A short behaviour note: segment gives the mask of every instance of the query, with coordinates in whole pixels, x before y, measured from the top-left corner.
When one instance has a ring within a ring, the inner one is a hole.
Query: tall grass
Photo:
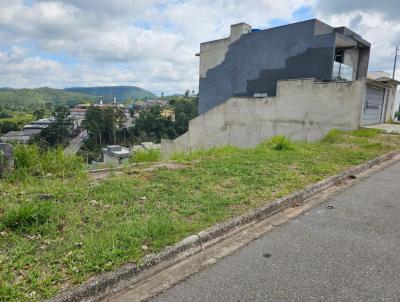
[[[381,133],[383,133],[383,131],[379,129],[367,128],[369,129],[358,129],[350,132],[349,135],[353,136],[362,137],[372,138]]]
[[[332,129],[327,133],[321,141],[324,143],[331,144],[338,142],[339,138],[340,139],[344,132],[342,130],[336,129]]]
[[[332,144],[337,143],[344,140],[344,135],[353,136],[363,138],[372,138],[376,136],[381,133],[383,133],[382,130],[377,129],[373,129],[361,128],[363,129],[359,129],[351,131],[346,132],[338,129],[333,129],[327,133],[323,139],[322,138],[321,142],[329,144]]]
[[[216,147],[209,149],[205,150],[203,149],[199,149],[188,152],[177,152],[172,155],[170,159],[180,162],[195,160],[202,158],[213,158],[224,157],[230,154],[232,154],[237,153],[240,149],[237,147],[230,145],[225,145],[227,146]]]
[[[84,163],[81,157],[74,155],[64,154],[64,150],[60,147],[55,149],[51,149],[44,151],[35,145],[16,145],[14,149],[15,170],[8,176],[11,179],[23,179],[32,176],[41,177],[50,174],[64,178],[72,175],[77,172],[82,170]]]
[[[48,202],[29,202],[19,205],[15,205],[6,211],[5,214],[0,216],[0,230],[4,229],[8,229],[22,231],[28,231],[34,227],[45,223],[53,216],[54,210],[52,204]]]
[[[130,162],[136,162],[134,163],[143,162],[155,162],[159,161],[161,157],[160,150],[153,149],[151,150],[137,151],[133,153],[130,159]]]

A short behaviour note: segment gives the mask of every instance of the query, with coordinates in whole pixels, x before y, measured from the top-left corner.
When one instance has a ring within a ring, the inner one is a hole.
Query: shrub
[[[39,163],[41,159],[40,156],[40,152],[39,148],[35,145],[16,145],[14,149],[15,174],[18,174],[18,176],[37,175],[41,174],[40,167]]]
[[[61,147],[53,149],[46,152],[43,158],[42,163],[42,169],[45,174],[50,173],[54,174],[58,176],[63,176],[61,177],[69,176],[77,172],[82,170],[84,164],[83,160],[80,156],[65,154],[63,149]]]
[[[53,208],[51,203],[47,202],[33,203],[35,202],[30,202],[21,205],[17,205],[13,207],[6,211],[4,215],[0,217],[0,229],[9,228],[7,229],[16,230],[27,231],[32,227],[40,225],[46,223],[50,219],[54,212]]]
[[[339,137],[343,134],[343,131],[338,129],[333,129],[329,131],[322,140],[322,142],[330,144],[332,144],[338,141]]]
[[[153,150],[138,151],[134,152],[131,158],[131,161],[134,162],[154,162],[159,161],[161,157],[160,150],[153,149]]]
[[[278,135],[279,136],[275,136],[271,139],[268,142],[269,147],[273,150],[279,151],[286,150],[293,150],[294,148],[294,144],[288,138],[284,136]]]

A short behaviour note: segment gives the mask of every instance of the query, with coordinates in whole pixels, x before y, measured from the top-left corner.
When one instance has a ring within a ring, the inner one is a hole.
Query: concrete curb
[[[350,177],[354,177],[358,174],[367,170],[376,165],[387,161],[400,154],[400,150],[396,150],[371,160],[363,164],[351,168],[337,175],[327,178],[293,194],[280,198],[261,207],[250,211],[243,215],[231,219],[227,221],[213,226],[194,235],[189,236],[171,247],[167,247],[157,254],[145,256],[142,264],[138,266],[132,263],[128,263],[114,271],[105,273],[94,277],[82,285],[60,293],[52,299],[45,301],[53,302],[96,301],[105,295],[107,291],[111,291],[120,283],[128,282],[131,279],[138,277],[139,274],[147,271],[164,262],[171,261],[193,248],[201,249],[204,245],[208,245],[216,241],[222,240],[224,235],[235,230],[235,229],[250,223],[254,223],[271,216],[282,210],[302,201],[334,185],[338,185]]]

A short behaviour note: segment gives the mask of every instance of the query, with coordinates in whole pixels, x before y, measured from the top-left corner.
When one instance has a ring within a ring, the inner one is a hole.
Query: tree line
[[[139,110],[139,116],[134,121],[134,123],[127,123],[127,117],[123,109],[115,105],[101,107],[97,106],[90,106],[87,111],[81,127],[87,130],[88,135],[84,142],[81,152],[90,160],[98,160],[101,155],[101,148],[107,145],[119,144],[127,147],[147,141],[151,141],[159,144],[162,138],[173,139],[187,131],[190,120],[197,116],[197,112],[198,102],[196,97],[175,97],[170,100],[168,107],[153,106]],[[44,149],[56,147],[65,147],[71,138],[79,134],[80,129],[75,127],[74,121],[70,114],[70,109],[66,106],[57,106],[51,105],[48,109],[40,108],[36,109],[33,113],[36,119],[51,115],[54,120],[47,128],[43,129],[41,133],[33,138],[31,142],[38,145]],[[166,108],[174,111],[175,119],[163,115],[162,113]],[[131,110],[131,118],[137,111]],[[11,130],[17,128],[12,125]]]
[[[175,97],[170,100],[168,107],[152,106],[146,109],[140,110],[139,116],[134,122],[134,124],[125,124],[126,120],[123,110],[115,106],[110,106],[103,109],[93,106],[88,108],[85,118],[82,125],[88,132],[88,137],[85,141],[82,151],[88,159],[98,160],[101,154],[101,148],[107,145],[111,145],[116,144],[128,147],[132,145],[147,141],[151,141],[159,144],[162,138],[173,139],[187,131],[190,120],[197,116],[197,98],[191,97]],[[170,109],[174,111],[175,117],[175,121],[170,117],[166,117],[162,115],[163,109]],[[136,112],[132,109],[131,116]]]

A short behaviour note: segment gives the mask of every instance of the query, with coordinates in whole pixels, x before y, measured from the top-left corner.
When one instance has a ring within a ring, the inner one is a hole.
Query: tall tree
[[[81,125],[88,131],[89,138],[86,143],[86,145],[89,149],[92,147],[101,147],[110,144],[117,144],[117,130],[122,128],[125,121],[125,115],[122,109],[118,108],[117,106],[101,107],[92,106],[88,108],[86,114],[85,119]]]
[[[40,133],[40,137],[50,146],[59,146],[59,145],[63,146],[67,144],[72,135],[74,124],[73,120],[70,116],[70,111],[67,107],[63,106],[57,106],[52,113],[54,120],[49,126],[49,127],[45,129]]]
[[[33,113],[34,118],[37,120],[42,119],[44,118],[46,113],[45,109],[41,108],[40,109],[36,109]]]
[[[161,138],[176,138],[176,132],[174,128],[174,122],[170,118],[166,118],[161,115],[161,106],[153,106],[149,108],[140,112],[140,117],[135,121],[134,134],[137,141],[141,142],[146,140],[150,140],[154,142],[159,142]]]

